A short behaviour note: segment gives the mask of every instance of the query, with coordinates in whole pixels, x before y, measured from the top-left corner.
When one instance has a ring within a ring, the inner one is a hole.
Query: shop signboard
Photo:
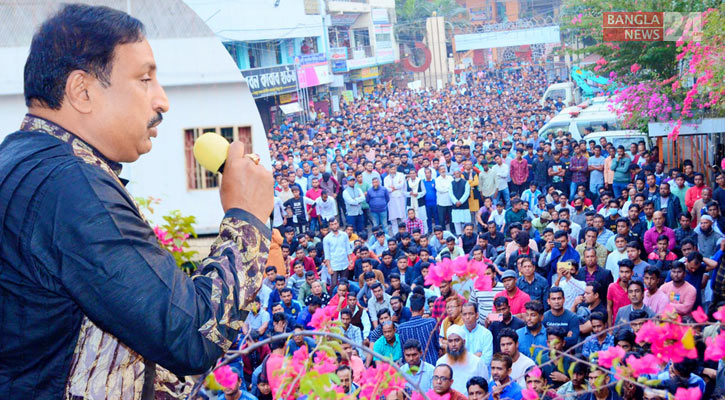
[[[294,65],[280,65],[282,66],[267,67],[243,70],[242,74],[246,79],[250,90],[254,98],[259,98],[297,91],[297,76]]]
[[[331,60],[346,60],[348,57],[348,48],[346,47],[334,47],[330,48],[330,56]]]
[[[347,62],[347,60],[332,60],[331,64],[332,66],[332,72],[335,73],[344,73],[348,71]]]
[[[323,53],[313,53],[311,54],[303,54],[299,56],[300,65],[316,64],[323,63],[327,62],[327,56]]]

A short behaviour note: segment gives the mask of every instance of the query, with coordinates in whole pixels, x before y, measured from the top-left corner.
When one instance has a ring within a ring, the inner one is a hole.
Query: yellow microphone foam
[[[213,132],[207,132],[198,138],[194,145],[193,152],[196,159],[204,168],[214,173],[220,172],[220,169],[225,162],[228,154],[229,142],[223,137]]]

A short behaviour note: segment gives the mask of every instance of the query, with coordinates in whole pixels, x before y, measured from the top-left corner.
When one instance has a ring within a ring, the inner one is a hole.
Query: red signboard
[[[660,41],[664,40],[664,12],[603,12],[603,39],[606,41]]]

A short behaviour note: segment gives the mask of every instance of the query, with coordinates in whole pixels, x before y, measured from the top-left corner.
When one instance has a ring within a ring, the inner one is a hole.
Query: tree
[[[708,115],[723,116],[723,81],[725,69],[725,63],[717,50],[722,48],[723,12],[725,8],[722,4],[710,0],[684,1],[638,0],[634,2],[619,0],[610,1],[596,0],[566,0],[563,26],[566,40],[570,44],[566,49],[570,54],[582,56],[596,54],[602,57],[591,68],[600,74],[608,74],[615,87],[623,88],[615,91],[613,100],[616,105],[613,109],[623,121],[625,127],[647,131],[649,122],[656,120],[671,122],[673,127],[670,138],[676,139],[683,121]],[[695,12],[700,14],[701,31],[696,32],[686,25],[680,40],[655,42],[604,42],[602,30],[603,13],[608,11],[654,11]],[[570,45],[575,41],[590,44],[576,50]]]

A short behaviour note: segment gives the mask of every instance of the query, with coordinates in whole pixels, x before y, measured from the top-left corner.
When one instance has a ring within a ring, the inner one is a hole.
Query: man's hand
[[[558,382],[567,382],[570,380],[569,379],[566,375],[561,373],[562,372],[555,371],[553,372],[552,372],[550,376],[553,381]]]
[[[245,145],[240,142],[233,142],[229,148],[221,183],[220,194],[222,206],[225,212],[232,208],[239,208],[249,212],[263,222],[267,221],[274,207],[273,174],[261,165],[257,165],[251,160],[245,156]]]

